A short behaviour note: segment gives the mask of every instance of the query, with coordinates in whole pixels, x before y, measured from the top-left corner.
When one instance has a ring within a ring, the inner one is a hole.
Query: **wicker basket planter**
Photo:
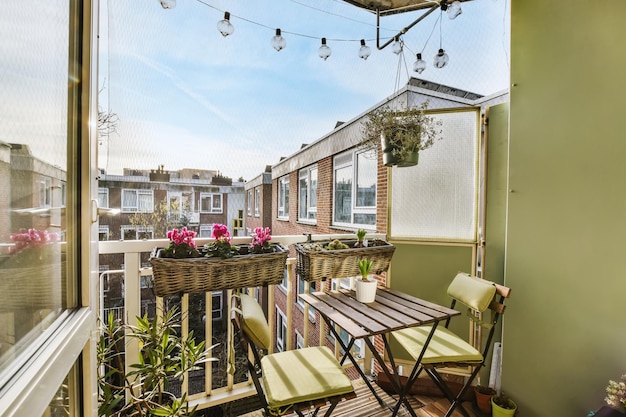
[[[150,259],[153,271],[155,295],[161,297],[185,293],[200,293],[220,290],[272,285],[282,283],[288,250],[280,244],[271,244],[276,250],[271,253],[251,254],[241,255],[226,259],[205,257],[177,259],[160,257],[161,250],[156,251],[156,255]]]
[[[58,245],[52,245],[42,250],[33,250],[29,249],[1,260],[0,261],[0,312],[11,312],[31,310],[57,309],[62,307],[65,264]],[[40,256],[42,252],[46,252],[44,256]]]
[[[358,261],[363,258],[367,258],[373,261],[371,271],[378,274],[387,271],[396,246],[382,240],[375,239],[369,241],[369,246],[361,248],[352,247],[357,240],[340,240],[349,246],[349,249],[327,250],[328,249],[317,250],[311,249],[309,243],[299,243],[294,245],[297,253],[297,260],[296,269],[301,278],[308,281],[324,280],[328,278],[340,278],[351,277],[360,275]],[[330,241],[314,242],[325,247]]]

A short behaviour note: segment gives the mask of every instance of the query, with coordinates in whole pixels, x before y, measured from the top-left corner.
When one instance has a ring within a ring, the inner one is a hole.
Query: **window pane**
[[[317,178],[318,170],[313,168],[310,172],[310,208],[316,208],[317,206]],[[315,216],[312,217],[315,218]]]
[[[334,188],[335,186],[334,211],[334,222],[347,223],[351,222],[351,203],[352,175],[352,167],[347,167],[335,170],[335,181]]]
[[[375,151],[371,151],[357,154],[357,186],[356,207],[376,207],[377,163]],[[355,223],[362,223],[360,222],[355,220]]]
[[[0,148],[0,201],[2,214],[0,218],[0,373],[20,358],[18,354],[30,346],[38,336],[45,331],[68,303],[66,295],[66,245],[62,240],[66,234],[66,213],[64,207],[64,186],[67,182],[68,116],[69,1],[21,1],[13,0],[2,2],[2,23],[0,27],[0,83],[1,99]]]
[[[308,184],[307,177],[301,174],[299,181],[299,219],[307,219],[308,203]]]

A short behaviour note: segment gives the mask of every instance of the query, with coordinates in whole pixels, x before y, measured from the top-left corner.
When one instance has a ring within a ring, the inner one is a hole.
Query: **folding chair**
[[[248,368],[266,416],[280,416],[284,414],[294,412],[303,417],[302,411],[313,410],[311,416],[316,416],[320,408],[326,404],[330,405],[324,416],[328,417],[340,401],[356,397],[351,381],[328,347],[313,347],[261,355],[261,350],[267,351],[271,343],[268,323],[260,306],[253,298],[245,294],[233,295],[233,306],[231,318],[236,330],[239,332],[244,352],[251,348],[252,356],[247,355]]]
[[[448,329],[449,319],[444,326],[437,327],[420,362],[416,363],[401,394],[406,395],[423,369],[431,378],[452,404],[444,416],[450,417],[457,407],[464,416],[470,417],[461,403],[464,395],[483,366],[491,345],[498,319],[505,311],[504,300],[510,296],[511,289],[500,285],[459,272],[448,287],[447,293],[452,299],[451,308],[455,308],[457,301],[468,307],[468,315],[475,323],[489,330],[482,352],[476,349],[469,343]],[[432,327],[428,326],[420,326],[396,331],[391,334],[407,352],[417,361]],[[465,367],[471,370],[465,384],[455,396],[437,369],[452,367]],[[491,316],[489,320],[479,320],[475,312],[482,312],[491,309]]]

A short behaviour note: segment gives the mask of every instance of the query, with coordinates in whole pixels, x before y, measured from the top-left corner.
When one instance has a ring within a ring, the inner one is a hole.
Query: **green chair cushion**
[[[493,282],[473,277],[465,273],[459,272],[449,286],[447,291],[449,296],[461,302],[472,309],[483,312],[488,308],[496,292],[496,288]]]
[[[483,358],[481,353],[464,340],[449,330],[444,327],[437,327],[435,332],[422,359],[422,364],[430,364],[448,362],[482,362]],[[433,326],[421,326],[395,331],[391,334],[416,361]]]
[[[270,345],[270,336],[269,327],[263,311],[258,302],[252,297],[246,294],[240,294],[241,306],[241,327],[251,341],[259,348],[267,350]]]
[[[266,399],[270,409],[277,409],[292,404],[345,394],[353,392],[352,383],[341,366],[328,348],[320,346],[275,353],[264,356],[261,360],[261,365]]]

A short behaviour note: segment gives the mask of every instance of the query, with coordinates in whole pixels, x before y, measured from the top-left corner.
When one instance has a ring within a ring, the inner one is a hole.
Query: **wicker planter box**
[[[349,249],[329,250],[325,249],[319,250],[311,250],[308,243],[299,243],[294,245],[297,253],[297,260],[296,269],[301,278],[308,281],[324,280],[328,278],[340,278],[351,277],[360,275],[358,261],[363,258],[367,258],[373,261],[371,272],[376,273],[381,273],[387,270],[396,247],[383,240],[374,239],[369,241],[370,246],[361,248],[354,248],[355,240],[341,240],[341,242],[349,246]],[[321,241],[316,243],[325,247],[330,241]]]
[[[62,307],[65,266],[65,262],[62,258],[60,246],[51,246],[41,250],[26,250],[18,254],[10,256],[0,260],[0,312],[11,312],[31,310],[56,309]],[[45,250],[45,254],[42,258],[41,255]]]
[[[157,256],[150,259],[153,270],[154,286],[155,294],[160,297],[185,293],[200,293],[220,290],[272,285],[281,283],[284,276],[284,270],[288,253],[287,248],[278,244],[271,244],[276,249],[273,253],[251,254],[241,255],[226,259],[205,257],[177,259],[160,257],[161,250],[156,252]]]

